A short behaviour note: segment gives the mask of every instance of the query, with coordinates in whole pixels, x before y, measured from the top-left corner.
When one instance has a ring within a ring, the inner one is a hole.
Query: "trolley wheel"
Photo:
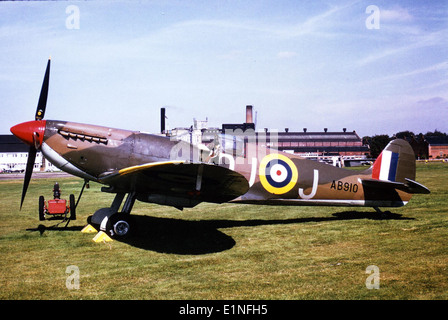
[[[39,219],[40,221],[44,221],[45,219],[45,201],[43,196],[40,196],[39,199]]]
[[[73,194],[70,194],[69,198],[70,212],[70,220],[76,220],[76,205],[75,198]]]

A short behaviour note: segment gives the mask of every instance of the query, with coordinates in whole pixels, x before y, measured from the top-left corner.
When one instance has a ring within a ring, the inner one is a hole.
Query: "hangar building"
[[[256,141],[266,141],[266,146],[285,152],[296,154],[301,156],[330,162],[334,161],[334,157],[344,157],[345,160],[353,160],[362,161],[370,156],[370,150],[367,145],[363,145],[362,140],[355,131],[349,132],[344,128],[339,132],[329,132],[326,127],[322,132],[310,132],[305,128],[300,132],[292,132],[287,128],[281,132],[267,129],[256,131],[255,124],[253,120],[253,107],[249,104],[246,108],[246,122],[242,123],[226,124],[222,124],[222,128],[209,128],[207,122],[194,119],[194,125],[189,128],[177,128],[165,131],[164,119],[165,111],[162,110],[163,117],[162,122],[162,132],[174,139],[184,140],[192,143],[205,145],[211,142],[216,134],[238,134],[244,135],[244,133],[254,134]]]
[[[13,135],[0,135],[0,172],[25,172],[28,156],[29,147]],[[61,171],[43,157],[41,152],[37,152],[33,171]]]
[[[426,140],[428,144],[428,157],[429,159],[433,159],[448,158],[448,137],[434,136],[429,136],[431,137],[426,137]]]

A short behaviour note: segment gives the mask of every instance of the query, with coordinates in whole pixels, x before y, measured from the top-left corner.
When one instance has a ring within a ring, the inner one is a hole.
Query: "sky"
[[[322,131],[325,127],[330,131],[355,130],[360,136],[395,133],[407,130],[417,133],[437,130],[448,133],[448,1],[369,0],[365,1],[231,1],[102,1],[0,2],[0,134],[8,134],[11,126],[21,122],[33,120],[47,61],[51,55],[50,86],[45,119],[65,120],[147,132],[158,132],[160,128],[160,107],[166,107],[167,128],[190,127],[195,119],[208,121],[210,127],[221,127],[221,123],[241,123],[245,121],[245,105],[253,105],[258,129],[301,131]]]

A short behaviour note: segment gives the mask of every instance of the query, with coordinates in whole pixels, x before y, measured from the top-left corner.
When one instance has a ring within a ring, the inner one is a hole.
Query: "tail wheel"
[[[75,198],[73,194],[70,194],[69,198],[70,206],[70,220],[76,220],[76,205]]]
[[[112,237],[118,239],[123,239],[129,237],[131,234],[133,229],[131,215],[127,214],[119,212],[120,213],[116,213],[109,217],[106,228],[107,233]]]
[[[39,219],[40,221],[44,221],[45,219],[45,201],[43,196],[40,196],[39,199]]]

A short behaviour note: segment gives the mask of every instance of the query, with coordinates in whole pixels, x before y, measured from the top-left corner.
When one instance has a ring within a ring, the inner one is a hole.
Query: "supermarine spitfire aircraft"
[[[110,207],[97,210],[88,220],[94,226],[116,238],[128,236],[134,228],[130,214],[135,200],[182,208],[193,207],[202,202],[221,203],[227,202],[266,205],[374,207],[378,212],[380,207],[398,207],[406,205],[414,193],[430,193],[427,188],[414,181],[416,169],[414,152],[406,141],[397,139],[390,142],[370,168],[363,171],[357,172],[302,158],[296,155],[284,153],[267,147],[265,143],[245,139],[239,151],[225,146],[226,139],[218,138],[208,150],[185,142],[174,141],[165,136],[66,121],[44,120],[49,85],[50,59],[47,66],[34,120],[11,127],[11,132],[30,147],[21,200],[22,206],[31,177],[36,154],[39,149],[47,159],[60,169],[85,180],[104,184],[102,191],[116,194]],[[121,210],[121,204],[128,195]]]

